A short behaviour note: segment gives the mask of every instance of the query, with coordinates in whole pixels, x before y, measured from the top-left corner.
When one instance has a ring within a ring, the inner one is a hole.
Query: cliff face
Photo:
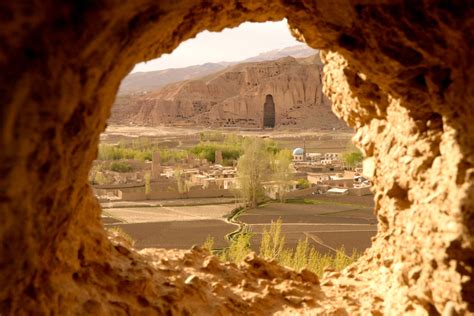
[[[168,84],[175,83],[180,81],[197,79],[217,72],[223,70],[227,67],[241,63],[260,62],[275,60],[288,56],[299,58],[305,58],[316,54],[318,51],[304,44],[297,45],[264,52],[256,56],[240,61],[221,62],[213,63],[212,62],[199,65],[195,65],[179,68],[170,68],[159,70],[141,72],[140,64],[133,69],[138,71],[133,72],[125,77],[122,81],[119,88],[118,95],[133,94],[140,93],[144,91],[152,91],[163,87]]]
[[[326,129],[339,128],[346,126],[332,113],[330,102],[322,93],[322,64],[317,54],[307,58],[298,59],[287,57],[273,61],[246,63],[236,65],[221,71],[196,80],[177,82],[147,94],[119,96],[112,110],[111,123],[145,125],[194,125],[218,127],[262,127],[266,95],[271,95],[274,101],[276,127],[309,127]]]

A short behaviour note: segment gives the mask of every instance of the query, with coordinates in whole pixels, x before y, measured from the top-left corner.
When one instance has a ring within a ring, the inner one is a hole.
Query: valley
[[[212,249],[222,256],[244,235],[248,236],[248,250],[259,252],[266,231],[279,220],[287,249],[296,249],[302,241],[323,256],[350,256],[361,253],[368,247],[377,230],[373,199],[369,189],[370,181],[362,177],[361,161],[347,162],[341,157],[355,150],[349,146],[354,132],[333,114],[331,104],[322,91],[322,63],[317,52],[301,45],[260,55],[241,62],[205,64],[178,69],[168,69],[145,73],[132,73],[123,80],[106,129],[100,136],[99,158],[91,172],[91,181],[103,209],[102,221],[105,227],[121,233],[134,243],[136,249],[152,248],[185,249],[212,241]],[[270,174],[263,177],[264,194],[260,205],[249,207],[241,193],[241,177],[238,165],[250,142],[259,138],[274,157],[291,157],[286,171],[284,190]],[[332,195],[331,188],[345,193]]]

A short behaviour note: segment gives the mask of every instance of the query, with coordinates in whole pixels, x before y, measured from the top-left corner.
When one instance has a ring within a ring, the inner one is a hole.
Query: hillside
[[[332,112],[330,102],[322,93],[322,65],[318,54],[309,57],[297,59],[292,57],[287,57],[272,61],[241,63],[198,79],[177,82],[147,93],[119,96],[113,108],[109,123],[154,126],[160,125],[179,126],[238,127],[262,128],[264,113],[263,108],[268,95],[273,99],[275,114],[275,127],[317,128],[324,129],[341,128],[345,126]]]
[[[119,89],[119,95],[155,90],[168,84],[180,81],[198,78],[215,72],[223,69],[228,66],[224,63],[207,63],[202,65],[198,65],[181,68],[175,68],[146,72],[138,72],[129,74],[122,82]]]
[[[242,61],[243,62],[268,61],[275,60],[285,57],[303,58],[311,56],[317,53],[318,51],[309,47],[305,44],[298,45],[282,48],[284,49],[277,49],[262,53],[254,57],[249,58]]]
[[[297,58],[306,57],[314,55],[317,51],[303,44],[265,52],[258,55],[241,61],[227,62],[214,62],[180,68],[173,68],[161,70],[145,72],[137,72],[129,74],[122,82],[118,94],[121,95],[155,90],[168,84],[185,80],[190,80],[199,78],[224,69],[229,66],[244,62],[265,61],[275,60],[280,58],[289,56]]]

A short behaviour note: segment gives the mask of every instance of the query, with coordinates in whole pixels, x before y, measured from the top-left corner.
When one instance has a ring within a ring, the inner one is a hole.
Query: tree
[[[237,165],[237,175],[239,183],[239,189],[242,196],[250,207],[257,207],[259,201],[264,195],[264,191],[262,183],[268,177],[270,169],[270,154],[266,149],[264,141],[259,138],[248,138],[244,144],[244,154],[239,159]]]
[[[363,158],[363,154],[359,150],[355,150],[351,152],[344,152],[342,155],[342,161],[346,164],[351,167],[354,167],[361,162],[362,162]]]
[[[150,172],[146,172],[144,175],[145,185],[145,194],[148,195],[150,194],[151,190],[151,176]]]
[[[264,228],[261,241],[260,248],[260,257],[270,260],[278,259],[284,248],[285,241],[285,237],[281,231],[282,221],[280,217],[276,222],[272,221],[268,232],[266,228]]]
[[[287,150],[281,150],[275,154],[272,165],[273,173],[273,178],[276,183],[278,187],[279,200],[284,203],[286,199],[286,195],[289,190],[289,186],[291,181],[292,171],[291,169],[292,155],[291,151]]]
[[[363,159],[363,155],[361,151],[350,142],[347,146],[346,150],[342,155],[342,161],[346,164],[351,167],[354,167],[358,165]]]
[[[176,168],[174,172],[174,176],[176,180],[178,188],[178,192],[180,193],[184,193],[188,191],[187,185],[185,180],[184,177],[183,171],[180,167]]]

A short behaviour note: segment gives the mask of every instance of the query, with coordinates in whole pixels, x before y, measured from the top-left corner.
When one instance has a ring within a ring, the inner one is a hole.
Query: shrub
[[[249,232],[245,232],[240,234],[234,239],[230,241],[229,247],[223,250],[221,254],[220,259],[224,261],[229,261],[233,262],[238,263],[242,262],[245,257],[251,252],[250,245],[250,240],[252,236]]]
[[[282,265],[298,271],[305,268],[313,272],[319,276],[322,276],[324,269],[329,267],[339,271],[356,261],[361,255],[354,250],[351,256],[346,256],[344,247],[337,249],[335,255],[331,255],[321,254],[309,244],[308,238],[299,241],[295,249],[284,248],[285,239],[281,232],[282,221],[279,218],[276,222],[272,222],[269,231],[264,230],[260,247],[260,256],[268,260],[276,260]],[[240,263],[251,252],[250,245],[252,234],[248,232],[243,232],[230,241],[228,248],[223,250],[220,256],[220,260]],[[210,236],[205,244],[209,242]]]
[[[129,172],[133,171],[133,170],[132,166],[128,163],[124,162],[112,162],[109,167],[109,169],[112,171],[125,173],[123,172]]]
[[[110,227],[112,228],[107,228],[109,235],[110,236],[116,241],[120,243],[124,243],[126,245],[130,247],[133,247],[135,243],[135,240],[127,233],[121,228],[119,227]]]
[[[208,141],[222,141],[224,138],[224,134],[220,132],[212,131],[206,131],[200,133],[200,140],[201,142]]]
[[[222,153],[223,160],[230,164],[232,160],[237,160],[240,156],[242,152],[242,148],[240,144],[225,144],[227,143],[221,144],[217,143],[201,142],[195,146],[189,151],[201,159],[205,159],[210,162],[215,163],[215,152],[219,149]]]
[[[214,242],[215,244],[214,238],[209,235],[208,235],[203,245],[201,246],[205,249],[209,250],[211,253],[214,247]]]
[[[92,184],[102,185],[109,184],[109,182],[105,176],[104,176],[103,172],[99,171],[95,173],[94,174]]]
[[[311,184],[310,183],[307,179],[299,179],[297,182],[297,187],[300,189],[304,189],[309,188]]]
[[[104,165],[101,163],[94,163],[89,173],[88,178],[91,184],[96,185],[100,185],[107,184],[107,180],[102,171],[104,170]]]

